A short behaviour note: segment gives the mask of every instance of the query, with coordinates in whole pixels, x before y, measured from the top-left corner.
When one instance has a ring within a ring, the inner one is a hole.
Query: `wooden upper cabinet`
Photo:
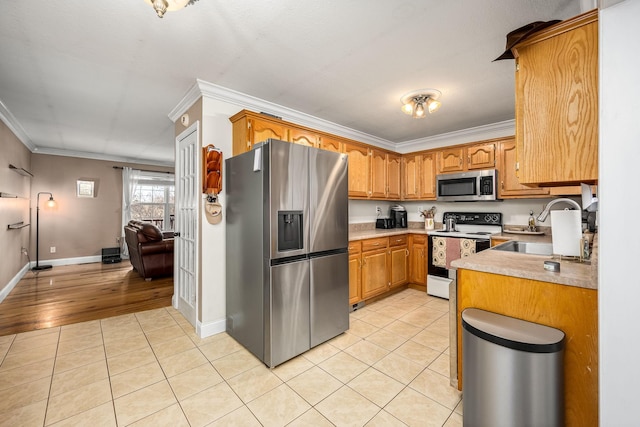
[[[370,198],[387,198],[387,153],[383,151],[372,148],[370,149],[371,163],[371,189]]]
[[[331,136],[321,135],[319,142],[319,148],[330,151],[341,153],[343,152],[343,145],[344,145],[343,141],[337,138],[329,137]]]
[[[243,110],[230,119],[233,125],[233,155],[240,154],[249,151],[256,144],[271,138],[286,141],[288,140],[288,129],[286,125],[278,120],[267,117],[261,117],[260,115]]]
[[[516,135],[518,160],[520,164],[519,177],[520,183],[557,185],[582,182],[596,183],[598,176],[598,34],[597,9],[539,31],[515,47],[516,65]]]
[[[419,156],[420,163],[419,174],[419,199],[426,200],[435,200],[436,196],[436,154],[432,152],[430,153],[425,153]]]
[[[463,147],[455,147],[453,148],[443,149],[438,152],[438,173],[460,172],[466,170],[466,164],[465,151]]]
[[[481,144],[465,147],[466,153],[467,163],[466,161],[467,170],[478,169],[490,169],[496,167],[496,160],[495,155],[496,151],[496,147],[495,143],[488,143],[486,144]]]
[[[498,192],[499,198],[510,198],[539,196],[541,197],[549,195],[549,189],[542,187],[533,187],[520,184],[517,174],[517,168],[516,147],[515,138],[510,138],[504,140],[499,143],[499,162],[498,181],[499,179]]]
[[[419,198],[419,162],[420,156],[416,155],[409,155],[403,158],[402,192],[404,199],[410,200]]]
[[[387,155],[387,198],[392,199],[398,200],[402,197],[401,190],[401,173],[402,157],[403,156],[389,153]]]
[[[294,128],[290,128],[288,141],[297,144],[313,147],[318,147],[319,138],[317,134],[304,129]]]
[[[362,197],[367,198],[370,194],[370,178],[371,174],[370,169],[371,161],[370,163],[369,149],[360,145],[344,143],[344,151],[348,156],[348,193],[349,197]]]

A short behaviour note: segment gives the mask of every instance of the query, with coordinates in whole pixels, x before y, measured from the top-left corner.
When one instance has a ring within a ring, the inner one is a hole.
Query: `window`
[[[162,230],[174,230],[174,225],[175,212],[174,203],[175,187],[173,174],[148,172],[142,171],[136,171],[135,182],[131,196],[131,219],[152,223],[157,226]]]

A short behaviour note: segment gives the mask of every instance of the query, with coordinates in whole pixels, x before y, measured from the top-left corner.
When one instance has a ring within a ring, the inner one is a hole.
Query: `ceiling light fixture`
[[[163,18],[165,12],[170,11],[176,11],[194,3],[199,0],[143,0],[148,4],[152,6],[156,12],[159,18]]]
[[[433,89],[421,89],[416,91],[410,92],[401,97],[402,104],[401,111],[415,118],[424,118],[427,110],[431,114],[439,109],[441,105],[439,99],[441,95],[440,91]]]

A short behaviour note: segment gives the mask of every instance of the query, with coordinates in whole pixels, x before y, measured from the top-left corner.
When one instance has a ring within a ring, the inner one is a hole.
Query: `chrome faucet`
[[[581,206],[573,200],[568,198],[559,198],[553,200],[547,204],[543,210],[536,219],[539,221],[545,221],[548,216],[550,212],[551,207],[558,203],[563,202],[571,205],[577,209],[582,210]]]

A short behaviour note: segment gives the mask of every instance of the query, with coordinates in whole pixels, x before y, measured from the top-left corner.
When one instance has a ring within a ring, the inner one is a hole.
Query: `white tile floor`
[[[159,309],[95,321],[0,337],[0,426],[286,426],[462,426],[461,393],[449,386],[448,331],[448,303],[410,288],[352,313],[350,331],[272,370],[266,367],[225,333],[204,339],[198,338],[184,318],[173,308]]]

